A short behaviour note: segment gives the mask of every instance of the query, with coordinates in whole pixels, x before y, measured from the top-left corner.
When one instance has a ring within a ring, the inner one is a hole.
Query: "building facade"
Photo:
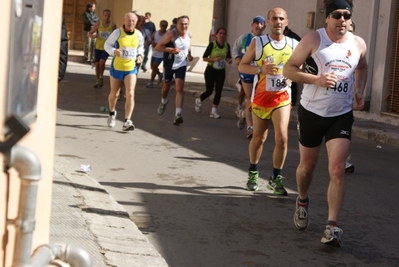
[[[267,16],[267,12],[273,7],[282,7],[287,11],[289,20],[289,27],[301,37],[319,28],[324,27],[325,19],[323,0],[298,1],[284,0],[273,0],[263,1],[259,0],[245,1],[233,0],[173,1],[169,0],[161,2],[153,0],[142,1],[136,0],[121,1],[101,0],[96,0],[97,12],[107,8],[113,12],[112,16],[117,25],[122,25],[123,14],[131,10],[138,10],[141,15],[148,11],[152,13],[152,21],[158,26],[160,20],[165,19],[171,23],[172,19],[181,15],[187,15],[191,18],[189,31],[193,34],[192,47],[192,53],[195,59],[190,65],[189,70],[194,72],[203,73],[206,66],[202,60],[202,55],[207,45],[212,38],[212,32],[221,26],[227,27],[227,40],[231,46],[239,35],[249,32],[252,18],[258,15]],[[361,112],[355,112],[356,117],[365,118],[399,126],[399,67],[399,25],[399,3],[394,0],[362,0],[361,4],[355,0],[355,6],[353,20],[356,24],[356,34],[362,37],[366,42],[368,50],[369,75],[365,93],[366,99],[366,110]],[[71,30],[71,43],[72,49],[82,49],[82,15],[88,2],[81,0],[64,0],[64,13],[67,18],[68,26]],[[238,77],[237,66],[227,65],[226,86],[233,87]]]
[[[118,26],[122,25],[122,17],[127,11],[137,10],[142,14],[148,11],[152,13],[152,20],[157,26],[162,18],[170,22],[175,17],[187,14],[190,18],[190,31],[193,35],[192,52],[196,59],[190,67],[191,71],[202,73],[206,65],[202,60],[202,55],[212,36],[212,31],[221,26],[227,27],[227,41],[232,45],[239,35],[249,32],[252,18],[258,15],[266,17],[269,9],[278,6],[283,8],[288,12],[289,25],[298,35],[302,36],[324,26],[325,17],[322,0],[262,0],[242,1],[238,0],[166,1],[144,0],[126,0],[122,1],[96,0],[98,14],[105,9],[112,10],[112,18]],[[48,242],[50,220],[56,113],[58,56],[59,50],[58,36],[60,36],[61,14],[65,14],[70,40],[70,48],[80,50],[83,46],[83,21],[82,16],[88,1],[78,0],[64,0],[63,2],[55,1],[45,1],[42,24],[42,41],[41,50],[46,52],[40,54],[40,71],[38,85],[37,108],[37,117],[30,126],[31,130],[18,144],[26,147],[35,153],[41,162],[42,170],[37,202],[41,212],[36,215],[36,223],[33,239],[32,250],[40,245]],[[365,92],[368,107],[366,111],[355,112],[355,117],[368,119],[399,126],[399,3],[395,0],[357,0],[353,18],[356,24],[356,34],[364,39],[368,47],[367,59],[369,64],[369,75]],[[0,166],[5,171],[0,174],[0,236],[2,236],[2,245],[0,251],[0,267],[11,266],[14,249],[15,225],[10,222],[17,217],[20,180],[14,169],[4,169],[4,155],[0,152]],[[9,61],[11,18],[17,14],[11,7],[11,1],[4,1],[2,8],[12,12],[4,12],[1,18],[0,36],[4,37],[3,47],[0,51],[0,57],[5,60],[0,61],[0,100],[4,107],[7,101]],[[227,68],[226,85],[233,87],[238,77],[237,66],[232,65]],[[0,119],[4,122],[6,118],[4,110],[0,112]],[[4,125],[0,123],[0,131],[4,131]],[[2,136],[2,142],[6,137]]]

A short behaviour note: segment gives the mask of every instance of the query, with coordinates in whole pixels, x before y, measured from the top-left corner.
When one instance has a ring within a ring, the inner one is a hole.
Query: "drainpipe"
[[[13,167],[18,173],[21,180],[18,213],[18,217],[10,222],[15,225],[16,229],[15,243],[14,250],[13,267],[25,267],[30,266],[30,259],[32,244],[33,233],[35,226],[35,212],[38,186],[38,182],[41,178],[41,167],[40,162],[35,153],[28,149],[17,145],[14,145],[9,154],[7,154],[5,158],[7,167],[9,168]]]
[[[41,167],[40,162],[35,153],[28,149],[14,144],[9,153],[5,155],[6,166],[9,168],[14,168],[18,173],[21,180],[18,214],[17,218],[13,220],[9,220],[8,223],[13,224],[16,229],[13,263],[11,267],[44,267],[56,259],[59,259],[69,264],[73,267],[91,267],[92,265],[89,254],[83,249],[69,245],[44,245],[37,248],[31,260],[33,232],[35,228],[35,213],[38,187],[38,183],[41,178]]]
[[[375,51],[377,39],[377,35],[378,29],[379,18],[380,0],[375,0],[374,3],[372,18],[371,34],[370,43],[368,49],[368,51],[374,51],[368,55],[370,55],[368,61],[368,66],[373,66],[368,68],[368,79],[366,84],[365,93],[365,105],[362,111],[365,111],[370,112],[371,100],[373,77],[373,73],[375,58]]]
[[[72,267],[91,267],[92,265],[90,256],[87,251],[81,248],[69,245],[59,244],[51,244],[49,245],[43,245],[37,248],[34,253],[32,257],[31,266],[40,267],[45,267],[50,263],[57,259],[69,264]]]

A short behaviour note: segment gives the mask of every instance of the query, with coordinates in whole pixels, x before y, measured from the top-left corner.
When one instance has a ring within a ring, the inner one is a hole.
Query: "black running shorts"
[[[321,145],[324,136],[326,142],[332,139],[338,138],[342,138],[351,139],[351,131],[354,119],[352,111],[339,116],[331,117],[323,117],[316,114],[307,110],[301,105],[299,105],[298,110],[298,121],[297,126],[299,137],[299,141],[303,146],[308,147],[316,147]]]

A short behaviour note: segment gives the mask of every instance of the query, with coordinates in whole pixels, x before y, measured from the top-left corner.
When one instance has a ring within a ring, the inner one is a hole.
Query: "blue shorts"
[[[103,50],[95,49],[95,55],[94,53],[95,61],[95,62],[99,62],[102,58],[105,62],[108,59],[109,55],[105,50]]]
[[[256,75],[252,75],[241,73],[240,71],[239,75],[242,82],[249,83],[253,83],[254,81],[254,76]]]
[[[186,75],[187,67],[188,66],[183,66],[175,70],[169,68],[165,68],[164,73],[164,79],[165,83],[170,83],[172,80],[174,74],[176,80],[178,78],[184,80]]]
[[[163,60],[163,58],[159,58],[151,57],[151,65],[155,63],[156,65],[157,63],[158,67]]]
[[[110,75],[114,78],[118,80],[119,80],[123,81],[126,76],[131,74],[136,75],[138,74],[138,65],[136,65],[134,69],[130,71],[119,71],[114,69],[113,66],[111,66],[110,71]]]

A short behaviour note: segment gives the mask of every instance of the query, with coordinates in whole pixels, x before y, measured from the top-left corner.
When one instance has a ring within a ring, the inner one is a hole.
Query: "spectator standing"
[[[94,37],[94,39],[89,37],[88,34],[94,25],[99,19],[95,13],[96,5],[93,3],[88,3],[86,7],[86,10],[83,15],[84,19],[84,37],[83,35],[84,41],[84,58],[86,62],[90,63],[94,62],[94,52],[96,40]]]
[[[60,52],[59,63],[59,67],[58,82],[60,82],[64,78],[66,70],[68,58],[68,39],[66,26],[65,22],[65,18],[63,15],[62,20],[61,39]]]
[[[145,17],[141,15],[138,15],[138,20],[136,25],[135,28],[139,30],[142,34],[144,41],[144,47],[151,43],[151,35],[149,31],[149,30],[144,27],[145,21]],[[141,68],[142,62],[139,65],[139,69]]]
[[[148,30],[150,38],[153,34],[154,34],[156,30],[156,26],[155,25],[151,20],[151,14],[150,12],[146,12],[145,14],[145,18],[144,29]],[[144,57],[143,62],[141,66],[141,69],[145,72],[147,71],[147,67],[146,66],[148,59],[148,55],[152,47],[152,46],[151,42],[149,42],[145,44],[144,53]]]

